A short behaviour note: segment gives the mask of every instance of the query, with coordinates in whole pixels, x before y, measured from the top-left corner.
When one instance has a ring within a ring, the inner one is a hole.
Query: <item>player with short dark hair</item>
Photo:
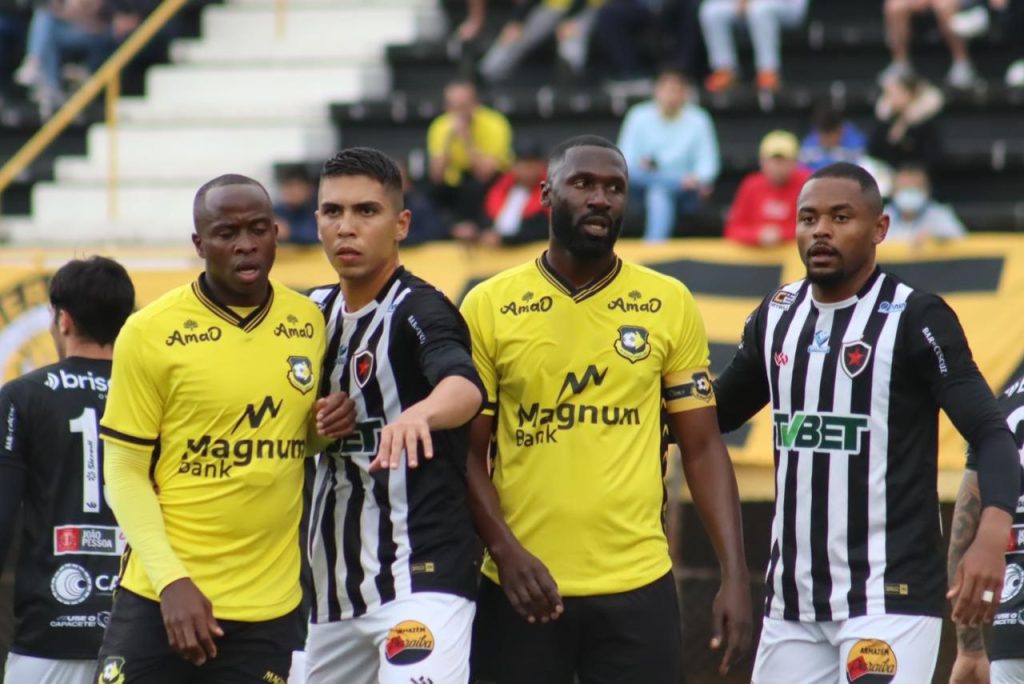
[[[989,651],[986,655],[982,624],[978,616],[954,613],[953,618],[957,621],[957,655],[950,678],[951,684],[1013,684],[1024,681],[1024,554],[1024,497],[1018,500],[1009,541],[993,538],[982,541],[995,547],[1005,546],[1006,565],[999,602],[994,614]],[[947,572],[951,586],[962,585],[965,552],[977,538],[981,511],[981,505],[976,458],[969,452],[967,466],[956,501],[950,529],[951,538],[948,553]],[[998,399],[1020,454],[1021,463],[1024,468],[1024,364],[1013,375]]]
[[[549,248],[535,261],[500,273],[469,291],[462,308],[472,334],[474,356],[488,399],[471,428],[469,466],[470,500],[477,529],[487,548],[474,631],[473,671],[478,682],[571,684],[576,676],[584,684],[609,681],[675,684],[680,680],[681,635],[676,590],[661,513],[666,496],[663,479],[662,405],[681,451],[689,485],[722,567],[722,584],[714,606],[712,648],[725,647],[720,668],[724,673],[749,644],[751,614],[736,481],[716,420],[705,329],[692,295],[678,280],[621,260],[613,250],[621,229],[628,190],[627,163],[615,144],[590,134],[565,140],[552,151],[541,200],[551,211]]]
[[[31,372],[0,387],[0,568],[10,545],[19,509],[23,510],[20,551],[15,571],[14,607],[16,626],[3,678],[7,684],[87,684],[94,681],[95,659],[109,615],[112,594],[117,585],[119,561],[125,543],[110,508],[103,502],[102,450],[98,437],[98,424],[107,397],[114,340],[134,307],[135,292],[129,275],[120,264],[103,256],[68,262],[50,278],[49,298],[53,313],[51,331],[60,361]]]
[[[304,624],[301,613],[299,526],[305,457],[315,451],[315,433],[340,436],[352,428],[343,396],[317,399],[325,340],[321,313],[308,299],[269,278],[276,251],[276,231],[269,196],[261,184],[244,176],[224,175],[205,183],[195,195],[193,243],[206,268],[193,282],[170,291],[128,319],[114,352],[112,388],[99,431],[106,445],[107,497],[129,541],[121,582],[101,649],[97,680],[103,684],[183,684],[187,682],[284,682],[288,675],[292,651],[301,647]]]
[[[736,356],[715,383],[722,430],[735,430],[770,402],[774,424],[776,497],[766,589],[765,618],[753,676],[755,684],[833,684],[845,676],[851,682],[868,673],[886,673],[894,684],[930,682],[936,661],[946,587],[937,494],[937,416],[941,407],[977,453],[982,509],[980,538],[1006,539],[1019,490],[1017,454],[1011,436],[986,382],[975,365],[958,319],[942,298],[916,289],[877,267],[876,247],[885,239],[889,224],[875,180],[859,166],[838,162],[814,173],[798,195],[796,236],[807,277],[776,290],[748,317]],[[954,593],[956,614],[990,616],[1002,574],[1002,549],[976,543],[966,552],[963,587]]]
[[[326,161],[319,187],[318,230],[327,256],[339,277],[339,283],[314,290],[309,296],[320,305],[327,319],[328,344],[323,382],[330,391],[347,393],[355,403],[358,421],[352,437],[332,443],[318,458],[309,543],[315,596],[306,650],[308,684],[407,684],[411,682],[466,683],[479,551],[466,502],[467,424],[482,404],[481,383],[473,365],[468,331],[456,308],[436,289],[400,266],[399,244],[407,235],[411,214],[404,208],[400,171],[393,161],[375,148],[350,148]]]

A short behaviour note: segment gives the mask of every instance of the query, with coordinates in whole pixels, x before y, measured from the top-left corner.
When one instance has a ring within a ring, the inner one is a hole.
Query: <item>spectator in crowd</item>
[[[801,141],[800,162],[812,172],[836,162],[843,161],[853,163],[859,163],[864,155],[867,140],[864,134],[852,123],[844,119],[843,112],[827,103],[823,103],[814,109],[812,117],[812,131]]]
[[[976,81],[976,75],[968,55],[967,43],[952,30],[951,20],[960,7],[960,0],[885,0],[884,10],[886,33],[893,61],[881,74],[880,79],[883,83],[893,77],[909,74],[913,71],[910,58],[911,24],[913,15],[930,10],[934,13],[940,30],[952,56],[953,62],[947,76],[948,85],[958,88],[968,88]]]
[[[887,80],[876,106],[877,123],[869,138],[867,150],[869,155],[893,168],[897,168],[907,163],[934,164],[942,155],[942,137],[937,118],[944,104],[944,98],[940,90],[923,79],[912,74],[903,74]]]
[[[523,4],[514,18],[505,25],[497,39],[482,59],[479,70],[483,78],[490,82],[503,80],[509,76],[522,59],[553,35],[557,36],[559,56],[574,74],[581,74],[585,67],[591,31],[599,8],[603,0],[540,0]]]
[[[485,24],[487,12],[487,0],[466,0],[467,12],[467,16],[457,28],[454,36],[461,42],[469,42],[477,38],[483,29]]]
[[[300,163],[281,168],[277,178],[279,198],[273,205],[273,210],[278,227],[278,241],[301,245],[310,245],[319,243],[315,213],[317,209],[317,189],[307,168]]]
[[[700,18],[712,71],[705,84],[708,91],[715,92],[727,89],[735,83],[737,76],[738,62],[732,27],[740,22],[747,26],[754,49],[755,66],[757,71],[756,84],[759,90],[776,91],[780,85],[780,36],[781,28],[791,28],[800,24],[806,15],[808,0],[703,0],[700,10]]]
[[[796,202],[802,187],[811,174],[798,164],[799,143],[796,137],[788,131],[777,130],[769,133],[761,141],[759,153],[761,170],[748,175],[740,185],[728,215],[724,231],[725,238],[752,246],[770,247],[795,238],[796,218]]]
[[[88,74],[94,72],[107,58],[122,40],[128,36],[155,5],[155,0],[54,0],[34,10],[29,29],[25,58],[15,75],[16,82],[30,88],[44,118],[48,117],[65,99],[61,78],[62,61],[68,53],[83,53]]]
[[[627,93],[634,92],[649,93],[651,84],[645,58],[652,57],[657,61],[664,56],[667,62],[679,67],[689,74],[704,70],[703,43],[697,12],[700,0],[606,0],[598,13],[596,31],[597,43],[610,65],[609,86]],[[652,38],[659,49],[665,43],[669,53],[663,56],[659,50],[649,54]]]
[[[460,222],[453,228],[452,236],[463,243],[478,243],[490,247],[515,245],[548,239],[548,213],[541,203],[541,182],[546,179],[547,157],[542,146],[534,141],[526,141],[516,146],[516,160],[509,171],[501,176],[490,189],[485,199],[484,208],[485,220],[483,228],[471,221]]]
[[[451,221],[479,220],[484,197],[491,183],[510,165],[512,156],[512,128],[504,115],[479,103],[475,86],[471,81],[461,80],[449,83],[444,91],[445,112],[434,120],[428,129],[427,140],[430,180],[434,187],[436,200],[440,208],[449,214]]]
[[[407,237],[401,242],[403,247],[419,245],[428,242],[442,240],[448,238],[448,230],[441,216],[429,195],[416,186],[410,178],[408,170],[405,164],[399,164],[402,180],[404,206],[412,213]]]
[[[966,229],[951,208],[934,200],[931,195],[930,180],[926,169],[918,165],[906,165],[898,169],[893,179],[893,190],[891,199],[885,210],[891,219],[887,240],[909,241],[916,245],[924,242],[931,238],[944,240],[960,238],[966,235]]]
[[[678,213],[692,214],[709,194],[720,169],[720,155],[714,126],[708,113],[698,105],[688,101],[690,84],[685,74],[675,68],[664,68],[656,81],[653,100],[636,104],[626,113],[617,143],[627,162],[632,187],[643,194],[646,214],[645,239],[649,241],[665,240],[671,237]]]
[[[983,34],[988,30],[991,22],[989,16],[990,11],[1004,15],[1002,22],[1003,48],[1009,51],[1010,63],[1006,71],[1005,80],[1007,86],[1013,88],[1024,87],[1024,40],[1019,39],[1024,33],[1024,0],[967,0],[961,0],[960,9],[950,21],[953,32],[962,39],[967,40]]]

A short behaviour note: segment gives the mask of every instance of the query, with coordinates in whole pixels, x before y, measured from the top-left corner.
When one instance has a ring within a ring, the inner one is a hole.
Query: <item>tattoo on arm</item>
[[[952,583],[958,566],[964,554],[974,539],[978,528],[981,512],[981,504],[977,473],[968,469],[965,474],[958,493],[953,515],[950,534],[950,542],[947,561],[947,570],[948,582]],[[963,652],[978,651],[985,649],[982,628],[957,625],[956,631],[959,650]]]

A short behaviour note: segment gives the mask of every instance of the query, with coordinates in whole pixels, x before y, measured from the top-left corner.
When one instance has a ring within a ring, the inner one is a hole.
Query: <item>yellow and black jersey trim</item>
[[[158,447],[158,439],[154,438],[151,439],[139,437],[118,431],[108,427],[101,425],[99,431],[101,436],[106,437],[129,444],[134,445],[148,447]]]
[[[247,315],[243,317],[230,308],[218,302],[206,283],[204,272],[192,284],[192,291],[198,300],[213,313],[228,323],[238,327],[247,332],[251,332],[268,316],[274,297],[274,290],[271,284],[266,299],[255,309]]]
[[[575,288],[547,264],[546,252],[536,259],[537,268],[544,278],[554,287],[578,303],[592,297],[610,284],[622,269],[622,261],[617,257],[614,263],[608,271],[583,287]]]
[[[665,403],[666,410],[670,413],[676,413],[697,408],[702,408],[715,405],[715,397],[711,377],[705,368],[697,368],[687,371],[672,373],[666,376],[663,381],[662,397]]]

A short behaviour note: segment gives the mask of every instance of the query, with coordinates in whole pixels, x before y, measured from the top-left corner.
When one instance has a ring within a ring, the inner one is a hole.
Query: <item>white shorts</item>
[[[33,684],[92,684],[97,666],[97,660],[67,660],[47,659],[17,654],[9,653],[7,657],[4,676],[4,684],[25,684],[29,682]]]
[[[765,618],[752,679],[752,684],[857,684],[858,679],[889,684],[918,684],[931,681],[937,658],[942,624],[940,618],[919,616],[879,615],[853,618],[843,621],[808,623]],[[867,677],[870,673],[888,675],[888,679]]]
[[[475,603],[451,594],[424,592],[400,598],[357,618],[322,624],[310,624],[305,652],[306,664],[306,684],[420,684],[466,684],[469,679],[469,658]]]
[[[999,659],[991,662],[990,669],[990,680],[991,684],[1024,684],[1024,659]]]

